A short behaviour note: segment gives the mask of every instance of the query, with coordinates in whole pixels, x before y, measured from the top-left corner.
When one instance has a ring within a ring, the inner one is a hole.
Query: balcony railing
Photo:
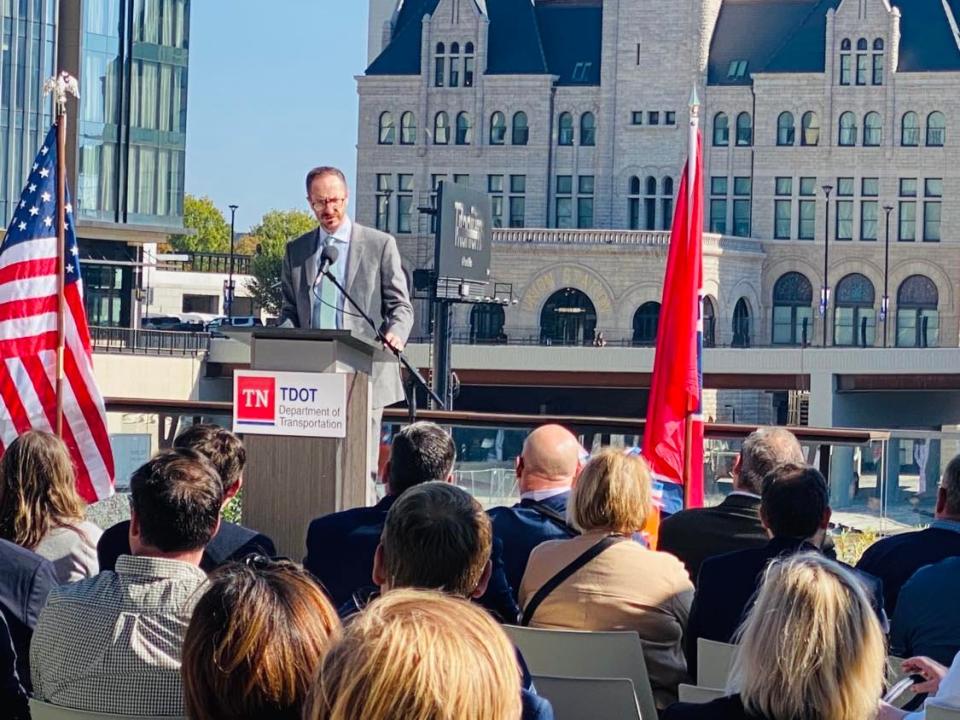
[[[164,260],[157,269],[172,271],[229,274],[230,270],[230,253],[193,253],[187,255],[187,260]],[[253,256],[234,254],[234,274],[250,275]]]
[[[207,352],[210,342],[210,333],[205,333],[150,330],[145,329],[90,326],[91,341],[94,351],[99,352],[150,355],[198,356]]]

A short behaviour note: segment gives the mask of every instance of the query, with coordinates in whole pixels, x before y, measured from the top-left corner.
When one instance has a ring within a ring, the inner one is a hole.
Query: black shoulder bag
[[[567,521],[564,515],[543,503],[539,501],[529,501],[528,506],[543,517],[552,521],[573,537],[579,536],[581,534],[579,530],[570,525]]]

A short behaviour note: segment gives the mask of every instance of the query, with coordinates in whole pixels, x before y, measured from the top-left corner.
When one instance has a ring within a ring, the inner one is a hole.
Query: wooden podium
[[[368,479],[368,436],[370,424],[370,380],[373,358],[377,346],[347,330],[324,330],[265,328],[252,332],[251,370],[347,374],[346,438],[319,438],[246,434],[243,439],[247,452],[247,465],[244,475],[243,524],[271,536],[279,554],[299,562],[304,557],[306,534],[310,520],[325,514],[365,504]]]

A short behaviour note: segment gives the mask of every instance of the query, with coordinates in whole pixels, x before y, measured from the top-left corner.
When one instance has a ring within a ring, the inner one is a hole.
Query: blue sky
[[[357,100],[355,76],[362,73],[366,66],[367,4],[364,0],[276,0],[268,3],[252,0],[201,0],[191,3],[191,28],[186,185],[187,193],[210,196],[229,220],[228,204],[237,204],[237,230],[245,230],[270,209],[306,208],[303,180],[307,169],[318,164],[334,164],[344,169],[352,188],[356,168]]]

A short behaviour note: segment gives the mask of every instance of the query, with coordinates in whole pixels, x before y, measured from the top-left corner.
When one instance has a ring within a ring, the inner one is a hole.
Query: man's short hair
[[[801,446],[792,432],[780,427],[763,427],[757,429],[744,440],[740,455],[739,483],[757,494],[761,493],[764,478],[778,466],[789,463],[803,466],[805,460]]]
[[[946,514],[960,516],[960,454],[949,462],[943,473],[941,484],[945,491],[946,497]]]
[[[389,488],[392,494],[397,495],[418,484],[431,481],[446,481],[451,473],[455,459],[455,448],[451,435],[437,424],[430,422],[417,422],[402,428],[394,437],[391,448],[390,459]]]
[[[217,470],[223,484],[225,494],[230,492],[240,482],[246,462],[246,451],[240,439],[232,432],[214,424],[197,424],[190,427],[175,438],[174,447],[194,450],[208,459]]]
[[[489,517],[476,499],[462,489],[447,483],[431,482],[415,487],[404,493],[393,505],[387,515],[381,541],[384,571],[391,588],[404,587],[440,590],[463,597],[470,597],[478,585],[491,554],[492,542],[492,526]]]
[[[306,176],[306,190],[309,195],[311,189],[312,183],[315,179],[328,175],[333,175],[339,178],[346,189],[347,187],[347,181],[343,172],[338,168],[330,166],[319,166],[311,169]]]
[[[820,527],[825,512],[829,507],[829,489],[824,477],[816,468],[795,464],[785,464],[775,469],[764,478],[760,510],[768,528],[774,537],[805,539],[812,537]]]
[[[200,549],[206,546],[216,530],[224,495],[222,483],[214,465],[198,452],[183,448],[177,448],[158,454],[134,472],[130,479],[132,509],[136,513],[144,543],[165,552],[184,552]]]

